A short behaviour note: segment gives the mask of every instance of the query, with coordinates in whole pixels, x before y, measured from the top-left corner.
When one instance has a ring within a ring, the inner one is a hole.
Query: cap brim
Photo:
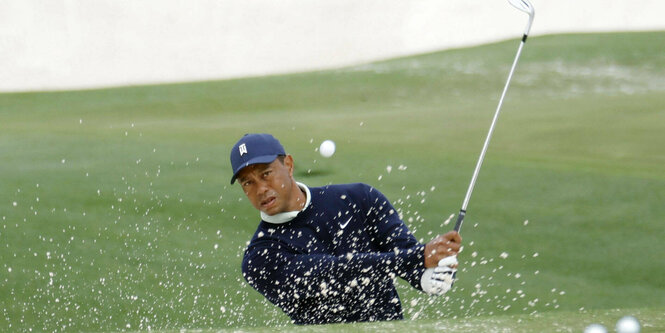
[[[235,171],[231,179],[231,184],[235,184],[234,183],[237,177],[241,170],[248,166],[256,164],[265,164],[273,162],[279,155],[265,155],[263,156],[259,156],[252,159],[244,163],[236,170]]]

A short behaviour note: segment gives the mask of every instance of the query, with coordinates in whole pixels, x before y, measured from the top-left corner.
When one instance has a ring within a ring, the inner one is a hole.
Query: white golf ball
[[[639,322],[635,317],[631,316],[625,316],[618,320],[615,328],[617,333],[639,333],[640,331],[640,326]]]
[[[321,144],[319,148],[319,152],[322,156],[327,158],[332,156],[334,154],[335,150],[335,143],[330,140],[326,140],[321,143]]]
[[[591,324],[584,329],[584,333],[607,333],[607,329],[602,325],[598,324]]]

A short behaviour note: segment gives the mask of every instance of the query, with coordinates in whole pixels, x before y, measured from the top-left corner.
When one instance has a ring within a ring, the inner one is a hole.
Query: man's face
[[[243,190],[250,201],[255,208],[269,215],[273,215],[284,212],[296,210],[300,209],[294,201],[293,194],[293,190],[294,182],[292,177],[293,167],[293,158],[289,155],[284,158],[283,164],[279,158],[268,164],[257,164],[248,166],[242,169],[238,175],[237,179]]]

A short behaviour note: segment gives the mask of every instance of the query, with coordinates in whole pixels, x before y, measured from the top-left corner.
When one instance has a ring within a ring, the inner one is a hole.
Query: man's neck
[[[261,217],[263,221],[270,223],[277,224],[285,223],[291,221],[298,213],[306,208],[310,204],[311,200],[311,194],[308,188],[305,184],[301,183],[296,183],[296,187],[298,188],[299,192],[298,196],[299,200],[297,204],[297,208],[293,211],[280,213],[273,215],[268,215],[264,212],[260,212]]]
[[[295,181],[293,183],[294,192],[296,192],[294,198],[295,205],[295,209],[292,210],[298,210],[298,211],[302,210],[305,206],[307,202],[307,195],[302,188],[301,189]]]

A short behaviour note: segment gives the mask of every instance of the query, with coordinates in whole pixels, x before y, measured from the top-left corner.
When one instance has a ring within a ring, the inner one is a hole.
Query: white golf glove
[[[457,269],[450,266],[456,266],[458,263],[456,256],[451,256],[440,260],[437,267],[426,269],[421,278],[421,286],[423,291],[431,295],[435,295],[439,296],[443,295],[450,290],[454,282],[454,278],[453,277]]]

